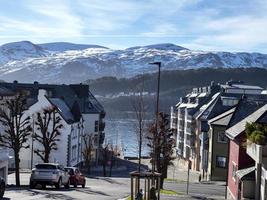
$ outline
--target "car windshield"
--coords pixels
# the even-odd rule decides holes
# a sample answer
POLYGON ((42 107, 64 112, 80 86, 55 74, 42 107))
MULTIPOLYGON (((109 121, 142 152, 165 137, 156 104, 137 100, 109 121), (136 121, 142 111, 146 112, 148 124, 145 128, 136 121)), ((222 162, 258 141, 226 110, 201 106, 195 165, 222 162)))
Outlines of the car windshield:
POLYGON ((56 165, 42 164, 38 164, 37 166, 36 164, 36 169, 57 169, 57 166, 56 165))
POLYGON ((64 168, 68 171, 69 175, 74 175, 74 170, 71 168, 64 168))

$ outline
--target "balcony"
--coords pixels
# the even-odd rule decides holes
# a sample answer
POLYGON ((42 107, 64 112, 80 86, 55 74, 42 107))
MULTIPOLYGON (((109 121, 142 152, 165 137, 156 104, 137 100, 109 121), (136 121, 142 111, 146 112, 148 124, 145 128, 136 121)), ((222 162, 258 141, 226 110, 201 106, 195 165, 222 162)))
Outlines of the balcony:
POLYGON ((192 135, 192 129, 190 128, 186 128, 186 134, 191 135, 192 135))
POLYGON ((177 129, 177 124, 175 123, 171 123, 170 128, 173 129, 177 129))
POLYGON ((187 139, 186 141, 186 145, 191 147, 194 146, 194 140, 190 139, 187 139))
POLYGON ((256 163, 261 163, 263 162, 267 164, 267 145, 263 146, 264 145, 258 145, 254 143, 251 143, 251 141, 247 140, 247 150, 246 148, 247 153, 251 158, 255 160, 256 163))
POLYGON ((173 119, 177 119, 177 113, 173 112, 172 114, 171 112, 171 118, 173 119))

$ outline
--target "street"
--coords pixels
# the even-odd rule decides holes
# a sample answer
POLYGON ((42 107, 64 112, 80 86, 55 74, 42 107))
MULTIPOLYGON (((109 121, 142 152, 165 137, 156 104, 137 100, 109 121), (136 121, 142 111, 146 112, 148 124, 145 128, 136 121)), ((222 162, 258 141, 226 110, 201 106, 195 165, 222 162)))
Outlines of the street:
MULTIPOLYGON (((103 177, 91 178, 86 178, 87 183, 85 188, 77 187, 79 188, 73 188, 71 185, 70 189, 66 189, 63 187, 60 189, 56 189, 53 187, 47 186, 47 189, 36 188, 38 189, 28 189, 28 184, 30 173, 21 173, 21 186, 20 188, 11 185, 15 183, 14 173, 9 175, 9 186, 6 190, 5 196, 4 200, 15 199, 31 200, 35 199, 44 200, 50 199, 85 200, 91 199, 94 200, 114 200, 123 199, 130 195, 130 179, 128 178, 103 177)), ((180 194, 178 196, 174 196, 162 195, 161 199, 167 200, 182 199, 223 199, 224 195, 224 190, 225 188, 223 184, 207 183, 191 183, 189 186, 189 197, 186 193, 186 182, 181 182, 165 181, 164 189, 174 190, 180 194)))
MULTIPOLYGON (((130 188, 129 185, 130 181, 129 178, 86 178, 86 187, 82 189, 80 185, 78 188, 74 188, 71 185, 70 189, 66 189, 63 187, 60 189, 56 189, 53 187, 47 186, 45 190, 37 188, 38 189, 30 189, 27 187, 29 180, 30 173, 22 173, 21 176, 21 188, 13 187, 8 187, 5 194, 5 199, 26 199, 24 200, 37 199, 41 200, 48 199, 66 199, 71 200, 78 199, 83 200, 87 199, 104 200, 110 200, 119 199, 128 196, 130 188)), ((14 173, 8 176, 9 180, 9 184, 15 183, 14 173)))

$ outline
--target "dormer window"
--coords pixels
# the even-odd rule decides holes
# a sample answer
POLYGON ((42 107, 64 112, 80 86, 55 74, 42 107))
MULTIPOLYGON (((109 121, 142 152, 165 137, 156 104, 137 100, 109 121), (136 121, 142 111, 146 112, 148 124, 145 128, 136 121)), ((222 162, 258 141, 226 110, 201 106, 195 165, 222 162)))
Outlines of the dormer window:
POLYGON ((237 98, 231 97, 221 97, 223 106, 235 106, 237 104, 239 100, 237 98))

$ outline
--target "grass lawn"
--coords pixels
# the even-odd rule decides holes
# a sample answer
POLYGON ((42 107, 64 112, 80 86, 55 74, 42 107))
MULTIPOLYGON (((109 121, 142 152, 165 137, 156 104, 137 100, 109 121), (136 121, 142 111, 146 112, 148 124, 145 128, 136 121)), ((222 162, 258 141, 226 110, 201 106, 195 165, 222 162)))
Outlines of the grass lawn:
POLYGON ((187 181, 175 179, 169 178, 165 178, 164 181, 170 182, 181 183, 185 182, 187 181))

